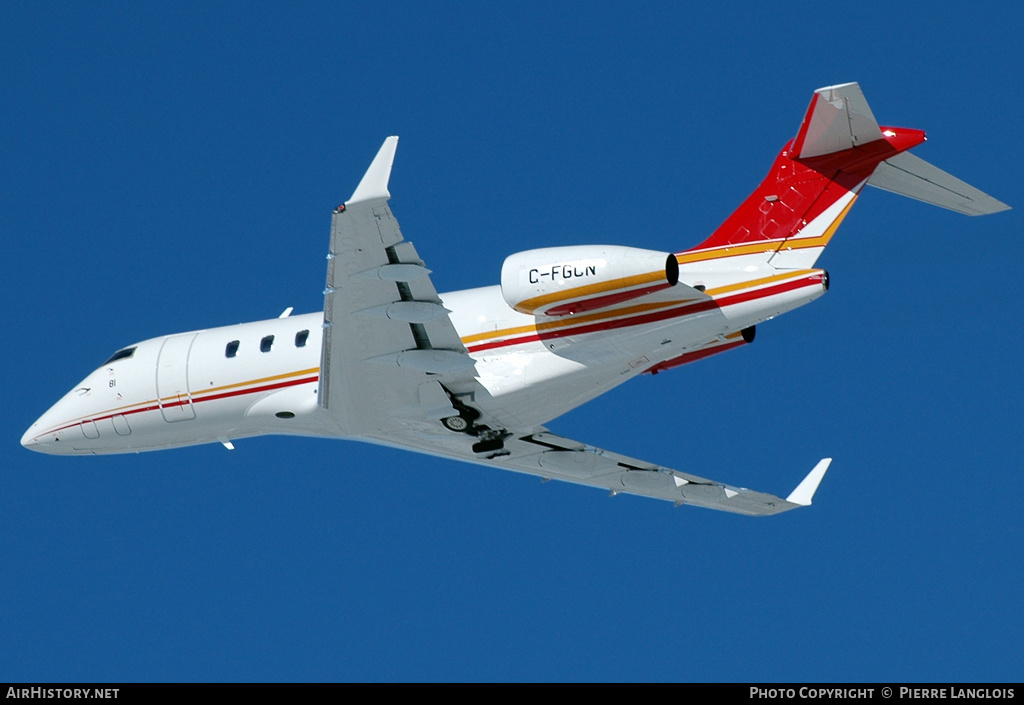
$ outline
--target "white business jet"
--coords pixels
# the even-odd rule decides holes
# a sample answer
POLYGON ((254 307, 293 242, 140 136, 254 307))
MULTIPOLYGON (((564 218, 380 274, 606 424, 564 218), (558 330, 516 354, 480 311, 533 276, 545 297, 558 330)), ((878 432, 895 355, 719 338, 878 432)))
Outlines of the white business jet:
POLYGON ((813 266, 866 183, 969 215, 999 212, 1009 207, 905 151, 925 141, 923 131, 879 126, 856 82, 816 90, 798 132, 777 157, 766 179, 710 237, 692 250, 670 253, 604 245, 556 247, 516 253, 504 260, 500 285, 439 295, 413 245, 405 239, 388 204, 388 184, 398 137, 387 138, 350 199, 333 211, 324 311, 237 325, 154 338, 120 349, 41 416, 22 437, 24 447, 49 454, 80 455, 136 452, 218 442, 230 449, 234 440, 268 433, 359 440, 611 490, 751 515, 768 515, 809 504, 831 460, 822 459, 786 499, 718 482, 550 433, 544 424, 641 373, 656 373, 752 342, 756 324, 815 300, 828 289, 828 274, 813 266))

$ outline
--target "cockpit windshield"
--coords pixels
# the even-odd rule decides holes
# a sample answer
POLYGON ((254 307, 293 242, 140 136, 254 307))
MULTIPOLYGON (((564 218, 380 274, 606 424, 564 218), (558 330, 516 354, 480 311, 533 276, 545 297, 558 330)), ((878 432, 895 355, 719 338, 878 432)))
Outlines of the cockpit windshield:
POLYGON ((107 365, 115 361, 130 358, 132 357, 137 347, 131 347, 120 350, 115 353, 103 364, 107 365))

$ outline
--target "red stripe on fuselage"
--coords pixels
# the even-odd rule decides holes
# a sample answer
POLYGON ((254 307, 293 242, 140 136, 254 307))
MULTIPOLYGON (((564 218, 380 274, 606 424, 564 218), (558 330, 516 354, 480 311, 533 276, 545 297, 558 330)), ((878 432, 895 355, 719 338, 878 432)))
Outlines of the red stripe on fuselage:
POLYGON ((709 357, 719 353, 734 349, 745 344, 746 340, 740 339, 740 340, 724 344, 687 353, 680 356, 655 365, 644 372, 651 374, 657 374, 662 371, 664 371, 709 357))
POLYGON ((319 378, 317 374, 311 377, 286 381, 268 385, 201 397, 181 400, 162 404, 153 404, 143 407, 110 413, 91 418, 82 419, 70 424, 46 431, 34 438, 38 438, 72 428, 86 422, 97 422, 119 416, 127 416, 152 411, 186 405, 190 403, 197 404, 201 402, 274 390, 297 385, 317 382, 319 378))
POLYGON ((470 353, 542 340, 546 340, 630 327, 698 313, 771 296, 822 282, 823 274, 819 273, 809 277, 798 279, 757 290, 742 292, 721 298, 698 302, 628 318, 592 324, 561 330, 533 334, 467 347, 470 353))

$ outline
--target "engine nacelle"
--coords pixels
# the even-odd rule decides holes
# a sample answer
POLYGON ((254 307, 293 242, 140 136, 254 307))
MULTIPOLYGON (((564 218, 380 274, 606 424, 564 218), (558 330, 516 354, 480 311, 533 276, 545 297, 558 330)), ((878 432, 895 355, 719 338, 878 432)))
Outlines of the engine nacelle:
POLYGON ((679 281, 679 266, 676 257, 672 254, 619 246, 567 246, 530 250, 510 255, 504 262, 501 275, 501 288, 504 299, 512 308, 526 314, 560 316, 604 308, 673 286, 679 281))

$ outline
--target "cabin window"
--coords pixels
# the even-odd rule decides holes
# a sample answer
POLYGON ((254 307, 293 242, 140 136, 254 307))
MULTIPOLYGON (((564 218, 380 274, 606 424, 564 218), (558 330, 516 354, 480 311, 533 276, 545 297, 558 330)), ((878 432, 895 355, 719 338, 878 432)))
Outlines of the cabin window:
POLYGON ((295 347, 305 347, 309 334, 309 330, 302 330, 296 334, 295 339, 295 347))
POLYGON ((265 353, 270 352, 272 348, 275 336, 273 335, 269 335, 262 338, 260 345, 260 350, 265 353))
POLYGON ((239 347, 240 341, 235 340, 229 342, 226 346, 225 353, 226 358, 232 358, 236 356, 239 347))
POLYGON ((120 350, 111 356, 103 365, 106 365, 118 360, 127 359, 132 357, 137 347, 131 347, 120 350))

